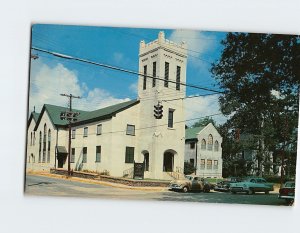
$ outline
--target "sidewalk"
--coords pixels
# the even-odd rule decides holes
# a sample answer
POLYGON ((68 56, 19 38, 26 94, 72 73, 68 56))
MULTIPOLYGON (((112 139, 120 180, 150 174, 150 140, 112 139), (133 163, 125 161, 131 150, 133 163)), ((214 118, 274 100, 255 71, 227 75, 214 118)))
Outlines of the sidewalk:
POLYGON ((105 181, 88 179, 75 177, 70 177, 62 175, 53 174, 45 172, 38 172, 36 171, 34 172, 30 171, 32 172, 28 172, 25 174, 32 175, 43 176, 58 179, 62 179, 79 182, 90 184, 97 184, 107 186, 124 189, 135 190, 146 191, 161 192, 166 191, 169 189, 166 187, 139 187, 131 186, 115 183, 113 183, 105 181))

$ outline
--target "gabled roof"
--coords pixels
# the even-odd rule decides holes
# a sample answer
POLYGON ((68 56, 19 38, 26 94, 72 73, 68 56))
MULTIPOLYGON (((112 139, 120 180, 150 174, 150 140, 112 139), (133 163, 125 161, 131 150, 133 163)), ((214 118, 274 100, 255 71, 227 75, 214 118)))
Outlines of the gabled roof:
POLYGON ((131 100, 129 101, 117 104, 107 107, 93 111, 82 113, 84 114, 80 114, 78 120, 75 124, 75 125, 79 125, 83 123, 91 122, 110 118, 117 113, 122 111, 140 102, 138 101, 140 100, 131 100))
POLYGON ((27 126, 29 127, 30 124, 32 119, 36 122, 34 123, 36 123, 38 119, 40 114, 35 112, 31 112, 30 116, 28 120, 27 126))
POLYGON ((35 112, 32 112, 33 119, 34 119, 36 123, 38 119, 40 114, 35 112))
POLYGON ((185 130, 185 140, 188 140, 197 139, 197 134, 207 126, 203 127, 205 126, 201 127, 203 126, 200 127, 188 128, 185 130))
MULTIPOLYGON (((72 125, 78 125, 99 120, 107 119, 110 118, 117 113, 122 111, 140 102, 137 100, 132 100, 130 101, 124 102, 100 109, 93 111, 85 111, 74 109, 72 109, 72 111, 81 113, 79 114, 77 122, 72 125)), ((60 113, 65 111, 69 109, 65 107, 64 107, 47 104, 44 104, 44 105, 40 114, 38 120, 36 124, 35 131, 38 126, 42 116, 45 111, 47 112, 52 123, 56 126, 67 126, 68 122, 60 119, 60 113)))
MULTIPOLYGON (((44 105, 41 112, 39 116, 39 118, 36 124, 35 129, 36 130, 38 126, 45 111, 47 112, 50 119, 53 125, 58 126, 65 126, 67 125, 67 121, 63 120, 60 119, 60 113, 65 111, 69 109, 68 108, 49 104, 44 104, 44 105)), ((73 111, 80 112, 80 114, 86 113, 84 112, 86 111, 76 110, 78 109, 73 109, 73 111)))

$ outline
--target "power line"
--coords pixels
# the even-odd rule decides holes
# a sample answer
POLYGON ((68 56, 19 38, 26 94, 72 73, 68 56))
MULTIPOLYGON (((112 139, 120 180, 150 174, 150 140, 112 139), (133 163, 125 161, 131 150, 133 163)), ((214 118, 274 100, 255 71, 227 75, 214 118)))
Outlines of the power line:
POLYGON ((53 52, 38 48, 34 47, 32 47, 32 49, 38 51, 46 53, 65 59, 73 60, 90 64, 106 68, 122 72, 132 74, 149 78, 159 80, 170 83, 178 84, 184 86, 190 87, 198 89, 222 94, 223 92, 207 88, 198 86, 196 85, 179 82, 174 81, 170 80, 166 80, 158 77, 154 77, 147 74, 143 74, 135 71, 129 70, 122 68, 106 64, 102 63, 95 62, 84 59, 79 58, 64 54, 53 52))

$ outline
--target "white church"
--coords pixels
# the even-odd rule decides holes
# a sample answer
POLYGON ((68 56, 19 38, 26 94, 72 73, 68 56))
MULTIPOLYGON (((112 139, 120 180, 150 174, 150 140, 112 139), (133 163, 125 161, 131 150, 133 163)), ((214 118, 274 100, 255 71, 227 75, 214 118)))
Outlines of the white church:
MULTIPOLYGON (((164 33, 160 32, 157 39, 147 44, 143 41, 140 42, 139 57, 139 74, 145 74, 138 77, 138 95, 137 99, 93 111, 87 111, 73 110, 80 113, 77 122, 72 124, 71 154, 70 158, 71 169, 76 170, 98 172, 107 172, 112 176, 121 177, 132 174, 134 162, 145 162, 145 178, 172 180, 172 172, 179 168, 183 168, 184 162, 185 126, 184 99, 167 102, 163 100, 185 97, 185 86, 178 84, 186 82, 187 47, 184 42, 177 44, 165 39, 164 33), (163 119, 155 119, 154 114, 154 105, 163 104, 163 119), (146 76, 158 77, 157 79, 146 76)), ((27 171, 33 170, 48 171, 52 168, 68 168, 68 122, 60 119, 60 112, 67 111, 65 107, 44 104, 40 113, 31 113, 28 123, 27 150, 27 171)))

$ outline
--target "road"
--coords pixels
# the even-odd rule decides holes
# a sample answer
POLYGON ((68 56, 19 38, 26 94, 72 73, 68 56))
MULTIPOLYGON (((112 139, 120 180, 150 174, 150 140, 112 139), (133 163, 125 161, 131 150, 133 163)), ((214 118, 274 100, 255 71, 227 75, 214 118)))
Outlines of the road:
POLYGON ((257 193, 254 195, 225 193, 219 192, 201 193, 183 193, 170 191, 166 189, 162 191, 154 191, 136 190, 120 188, 97 184, 91 184, 82 182, 56 178, 52 178, 44 176, 28 175, 26 177, 26 183, 25 194, 28 195, 61 196, 80 197, 102 198, 117 199, 146 200, 172 201, 195 202, 218 203, 252 204, 271 205, 286 205, 284 200, 277 199, 277 194, 273 193, 268 195, 261 193, 257 193))

